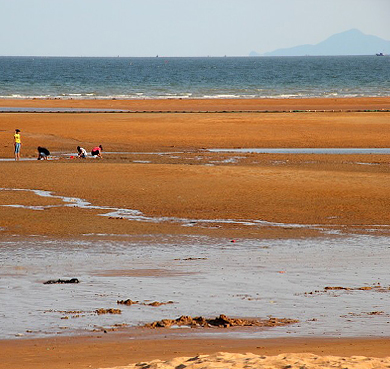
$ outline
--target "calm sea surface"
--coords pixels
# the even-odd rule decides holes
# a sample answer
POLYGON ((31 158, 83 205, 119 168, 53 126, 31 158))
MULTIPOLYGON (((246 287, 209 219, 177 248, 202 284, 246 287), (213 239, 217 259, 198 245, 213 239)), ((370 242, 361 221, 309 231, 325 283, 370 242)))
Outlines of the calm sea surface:
POLYGON ((229 58, 88 58, 12 57, 0 57, 0 98, 51 97, 92 99, 101 98, 206 98, 327 97, 390 96, 390 57, 362 56, 342 56, 338 57, 253 57, 229 58))

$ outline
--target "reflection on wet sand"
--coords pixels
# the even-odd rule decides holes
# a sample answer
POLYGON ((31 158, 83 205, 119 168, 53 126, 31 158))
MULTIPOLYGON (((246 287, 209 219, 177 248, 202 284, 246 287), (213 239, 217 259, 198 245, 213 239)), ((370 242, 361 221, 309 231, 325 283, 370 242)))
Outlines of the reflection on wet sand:
POLYGON ((228 149, 209 149, 208 152, 221 153, 246 153, 269 154, 317 154, 340 155, 358 155, 356 154, 368 155, 379 154, 386 155, 390 154, 390 148, 230 148, 228 149))
POLYGON ((249 330, 220 331, 210 330, 202 331, 196 330, 191 333, 206 335, 231 335, 236 337, 325 336, 386 336, 389 317, 390 295, 388 269, 390 254, 388 250, 389 239, 385 237, 363 236, 286 240, 232 240, 193 236, 168 237, 148 236, 134 238, 124 235, 122 239, 107 237, 82 238, 65 240, 36 237, 21 239, 13 237, 3 238, 0 242, 2 253, 0 276, 3 282, 0 288, 3 303, 0 307, 0 314, 3 318, 2 338, 29 336, 34 337, 124 329, 166 319, 173 319, 183 315, 211 317, 222 314, 232 317, 264 319, 270 317, 297 319, 299 323, 265 330, 254 327, 249 330), (118 301, 140 302, 121 305, 121 314, 95 314, 98 309, 117 309, 118 301), (80 283, 60 284, 43 284, 48 280, 68 280, 75 277, 80 283), (354 289, 328 290, 333 286, 358 286, 359 290, 354 289), (379 293, 378 282, 383 288, 379 293), (310 294, 311 291, 327 291, 310 294))

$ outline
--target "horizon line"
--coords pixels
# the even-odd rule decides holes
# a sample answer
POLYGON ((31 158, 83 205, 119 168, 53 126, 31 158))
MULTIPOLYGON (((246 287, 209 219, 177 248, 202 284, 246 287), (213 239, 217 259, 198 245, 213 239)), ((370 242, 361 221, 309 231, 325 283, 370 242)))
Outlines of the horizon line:
MULTIPOLYGON (((265 55, 261 54, 257 55, 251 55, 242 55, 228 56, 230 55, 216 56, 209 55, 203 56, 162 56, 158 55, 154 56, 122 56, 118 55, 114 56, 103 56, 93 55, 89 56, 65 55, 0 55, 0 58, 64 58, 148 58, 152 59, 165 58, 260 58, 264 58, 285 57, 289 58, 290 57, 341 57, 358 56, 376 56, 376 54, 337 54, 317 55, 313 54, 301 55, 265 55)), ((384 56, 388 56, 386 53, 384 56)))

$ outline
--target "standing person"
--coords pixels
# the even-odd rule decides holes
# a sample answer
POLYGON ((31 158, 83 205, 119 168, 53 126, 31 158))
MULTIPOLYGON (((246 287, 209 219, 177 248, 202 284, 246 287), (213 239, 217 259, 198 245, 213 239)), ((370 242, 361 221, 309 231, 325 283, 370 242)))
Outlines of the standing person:
POLYGON ((14 140, 14 149, 15 159, 17 162, 20 158, 21 140, 20 131, 19 129, 15 129, 14 140))
POLYGON ((100 145, 98 146, 93 148, 91 152, 91 154, 93 157, 97 157, 102 158, 102 156, 101 152, 103 149, 102 145, 100 145))
POLYGON ((87 157, 87 153, 85 149, 79 146, 77 146, 78 157, 81 158, 85 158, 87 157))

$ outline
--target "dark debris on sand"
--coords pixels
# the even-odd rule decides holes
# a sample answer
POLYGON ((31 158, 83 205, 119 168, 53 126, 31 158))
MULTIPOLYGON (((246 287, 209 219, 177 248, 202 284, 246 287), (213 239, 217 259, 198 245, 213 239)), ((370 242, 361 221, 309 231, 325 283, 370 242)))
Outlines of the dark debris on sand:
POLYGON ((160 302, 156 301, 149 303, 142 303, 138 301, 134 301, 130 299, 126 299, 128 300, 118 300, 117 303, 118 304, 126 305, 129 306, 137 304, 138 305, 149 306, 156 307, 169 304, 173 304, 175 302, 171 301, 165 302, 160 302))
POLYGON ((172 326, 187 326, 192 328, 205 327, 203 328, 215 327, 219 328, 238 327, 270 327, 283 326, 291 324, 298 323, 298 320, 284 318, 280 319, 271 317, 271 318, 262 320, 254 319, 244 319, 230 318, 222 314, 218 317, 209 319, 201 316, 192 318, 191 316, 182 316, 176 319, 165 319, 144 325, 144 327, 151 328, 168 328, 172 326))
POLYGON ((45 284, 76 284, 81 282, 76 278, 72 278, 68 280, 62 279, 53 280, 49 280, 45 282, 43 283, 45 284))
POLYGON ((331 286, 327 286, 322 290, 317 290, 310 292, 305 292, 304 295, 309 296, 307 295, 312 295, 325 294, 329 292, 336 291, 362 291, 385 292, 390 292, 390 286, 383 286, 379 283, 377 283, 370 286, 356 287, 331 286))
POLYGON ((111 308, 107 309, 101 308, 94 311, 97 315, 108 314, 120 314, 122 313, 120 309, 115 309, 111 308))

